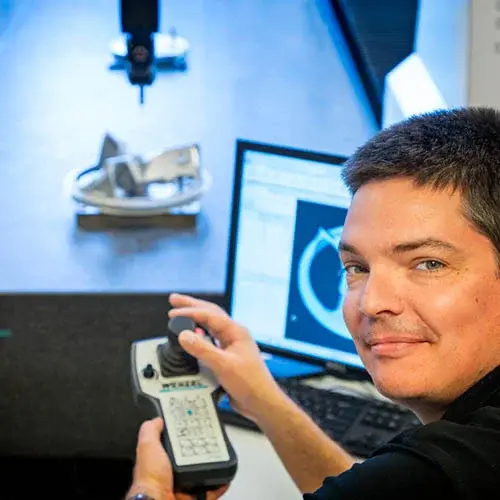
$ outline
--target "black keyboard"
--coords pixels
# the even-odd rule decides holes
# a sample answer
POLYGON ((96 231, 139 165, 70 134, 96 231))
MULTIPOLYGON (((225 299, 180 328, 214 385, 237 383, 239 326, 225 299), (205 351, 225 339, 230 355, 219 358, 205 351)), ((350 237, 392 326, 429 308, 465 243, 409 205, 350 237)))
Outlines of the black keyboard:
MULTIPOLYGON (((283 390, 314 420, 323 431, 350 453, 359 457, 364 458, 368 456, 377 448, 405 429, 421 425, 415 415, 410 411, 390 403, 378 400, 312 387, 303 383, 298 379, 286 379, 278 381, 283 390)), ((260 431, 256 424, 234 411, 230 406, 227 398, 223 398, 219 405, 222 420, 227 423, 260 431)))

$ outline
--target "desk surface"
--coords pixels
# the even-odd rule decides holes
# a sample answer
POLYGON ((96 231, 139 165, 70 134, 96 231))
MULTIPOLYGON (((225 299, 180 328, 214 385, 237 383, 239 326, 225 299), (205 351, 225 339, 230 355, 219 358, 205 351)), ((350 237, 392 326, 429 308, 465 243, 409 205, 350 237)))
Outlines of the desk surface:
POLYGON ((257 498, 263 500, 282 498, 289 500, 302 499, 301 494, 290 477, 268 439, 264 435, 257 432, 228 425, 226 429, 238 456, 239 462, 239 468, 235 478, 224 498, 228 500, 253 500, 257 498))

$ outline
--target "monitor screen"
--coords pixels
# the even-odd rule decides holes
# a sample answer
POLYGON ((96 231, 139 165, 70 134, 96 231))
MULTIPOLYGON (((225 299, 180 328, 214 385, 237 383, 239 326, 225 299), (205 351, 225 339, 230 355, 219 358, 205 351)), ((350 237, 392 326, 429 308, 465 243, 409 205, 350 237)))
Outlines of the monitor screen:
POLYGON ((350 367, 364 368, 342 317, 342 301, 346 286, 337 248, 351 196, 342 182, 340 166, 347 158, 239 140, 237 144, 233 207, 228 263, 227 288, 230 313, 233 318, 247 327, 263 350, 268 349, 314 360, 337 363, 350 367))

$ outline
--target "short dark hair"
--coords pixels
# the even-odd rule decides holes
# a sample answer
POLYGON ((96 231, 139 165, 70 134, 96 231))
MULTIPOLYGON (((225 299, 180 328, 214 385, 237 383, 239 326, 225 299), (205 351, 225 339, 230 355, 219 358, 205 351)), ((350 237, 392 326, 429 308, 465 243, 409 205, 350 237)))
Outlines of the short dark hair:
POLYGON ((450 188, 459 191, 463 199, 463 214, 479 232, 488 237, 496 250, 498 262, 500 266, 500 111, 483 107, 470 107, 436 111, 413 116, 382 130, 356 151, 344 164, 342 177, 351 194, 355 194, 360 187, 370 182, 398 178, 408 178, 413 180, 417 186, 430 186, 436 189, 450 188))

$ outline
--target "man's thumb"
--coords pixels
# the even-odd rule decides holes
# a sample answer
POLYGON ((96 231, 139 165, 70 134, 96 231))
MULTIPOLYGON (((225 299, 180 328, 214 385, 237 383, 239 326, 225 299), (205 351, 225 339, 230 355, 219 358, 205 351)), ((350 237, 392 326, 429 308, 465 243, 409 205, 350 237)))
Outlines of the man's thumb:
POLYGON ((163 429, 163 421, 160 417, 156 417, 156 418, 149 420, 144 421, 141 426, 139 430, 139 434, 138 439, 139 443, 143 444, 152 443, 156 443, 160 439, 161 433, 163 429))
POLYGON ((219 348, 201 336, 189 330, 185 330, 179 334, 178 340, 183 349, 189 354, 203 362, 209 368, 213 370, 221 363, 223 354, 219 348))

